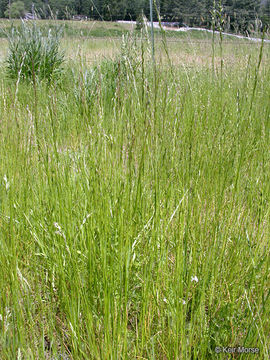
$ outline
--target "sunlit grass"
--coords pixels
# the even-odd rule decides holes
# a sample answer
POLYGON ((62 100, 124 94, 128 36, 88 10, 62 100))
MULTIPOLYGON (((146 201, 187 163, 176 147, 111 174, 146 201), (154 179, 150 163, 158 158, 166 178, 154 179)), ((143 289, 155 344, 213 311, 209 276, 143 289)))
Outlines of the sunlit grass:
MULTIPOLYGON (((5 77, 3 67, 0 88, 0 262, 2 273, 0 280, 0 359, 58 359, 61 355, 67 359, 220 359, 214 349, 218 346, 234 346, 257 347, 261 350, 257 358, 268 359, 270 326, 269 315, 269 275, 270 115, 270 88, 269 47, 265 46, 259 69, 259 46, 223 44, 224 65, 221 71, 221 55, 217 47, 212 70, 211 43, 167 44, 173 67, 169 66, 163 48, 158 44, 156 74, 152 68, 150 47, 131 37, 123 43, 103 39, 99 42, 82 39, 62 40, 68 60, 61 78, 56 84, 12 82, 5 77)), ((254 359, 254 355, 245 355, 239 358, 254 359)))

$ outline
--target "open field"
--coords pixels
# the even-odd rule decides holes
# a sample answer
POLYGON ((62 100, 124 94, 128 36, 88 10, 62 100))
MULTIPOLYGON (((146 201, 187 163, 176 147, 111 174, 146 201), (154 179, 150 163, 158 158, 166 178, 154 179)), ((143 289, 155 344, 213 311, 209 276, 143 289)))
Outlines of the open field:
MULTIPOLYGON (((114 57, 119 54, 120 49, 123 36, 128 36, 131 32, 140 39, 140 32, 135 31, 135 25, 131 24, 122 23, 90 21, 70 21, 42 20, 37 23, 46 32, 49 28, 56 32, 61 31, 63 35, 62 45, 67 58, 72 60, 82 56, 85 62, 89 64, 99 60, 104 57, 114 57)), ((212 55, 212 35, 208 33, 198 31, 184 32, 167 31, 166 34, 169 53, 173 63, 179 65, 188 66, 195 61, 195 65, 211 65, 212 55)), ((259 49, 260 45, 246 40, 235 39, 229 36, 223 36, 223 59, 224 65, 228 64, 230 66, 234 64, 239 65, 239 61, 243 61, 242 66, 246 65, 246 60, 251 53, 254 53, 254 49, 259 49)), ((6 20, 0 20, 0 61, 4 59, 7 53, 8 41, 5 39, 10 32, 12 26, 18 27, 21 21, 17 20, 10 21, 6 20)), ((158 60, 164 56, 164 49, 161 32, 155 29, 157 56, 158 60)), ((219 48, 219 36, 215 34, 215 46, 219 48)), ((220 64, 220 59, 216 53, 216 62, 220 64)), ((266 33, 266 38, 270 37, 266 33)), ((261 36, 255 34, 252 36, 261 36)), ((268 43, 266 48, 269 48, 268 43)))
POLYGON ((0 38, 0 264, 0 360, 47 359, 160 359, 164 360, 253 359, 270 359, 270 260, 269 256, 270 216, 270 46, 242 41, 212 41, 210 36, 168 37, 166 46, 159 37, 156 44, 156 68, 152 64, 150 42, 125 28, 124 38, 105 35, 108 29, 120 30, 117 24, 104 23, 104 36, 89 36, 76 30, 81 24, 70 24, 61 44, 66 59, 61 74, 50 83, 33 78, 29 81, 8 79, 4 61, 9 45, 5 37, 0 38), (259 348, 258 353, 216 353, 216 347, 232 347, 259 348))

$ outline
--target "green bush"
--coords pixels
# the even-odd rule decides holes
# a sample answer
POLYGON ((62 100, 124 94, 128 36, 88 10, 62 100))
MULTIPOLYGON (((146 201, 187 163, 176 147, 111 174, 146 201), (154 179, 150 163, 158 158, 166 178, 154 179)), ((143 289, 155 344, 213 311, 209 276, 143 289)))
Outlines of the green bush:
POLYGON ((10 7, 8 6, 6 11, 5 12, 5 16, 8 17, 13 18, 11 19, 23 17, 25 13, 25 6, 23 2, 21 1, 16 1, 10 5, 10 7))
POLYGON ((34 23, 27 23, 23 22, 19 28, 12 28, 11 34, 8 36, 9 44, 9 52, 7 60, 7 69, 9 77, 15 79, 19 77, 27 80, 35 78, 40 80, 45 79, 50 81, 52 77, 57 75, 61 72, 64 59, 64 54, 59 49, 61 31, 54 33, 49 29, 46 34, 42 33, 40 28, 34 23))

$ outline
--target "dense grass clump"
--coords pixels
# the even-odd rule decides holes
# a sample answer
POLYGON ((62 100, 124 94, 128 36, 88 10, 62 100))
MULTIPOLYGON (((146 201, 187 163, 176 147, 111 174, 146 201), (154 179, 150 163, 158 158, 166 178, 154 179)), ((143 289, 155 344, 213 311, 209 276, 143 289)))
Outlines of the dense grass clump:
POLYGON ((120 82, 123 87, 124 76, 123 72, 125 69, 123 62, 121 60, 117 60, 105 59, 100 64, 82 71, 76 80, 75 96, 78 101, 78 105, 82 107, 83 111, 92 111, 93 107, 96 103, 96 100, 98 96, 109 105, 113 103, 114 100, 117 95, 117 88, 120 92, 120 82))
POLYGON ((20 27, 13 27, 11 33, 8 37, 9 45, 9 53, 7 61, 7 66, 8 76, 12 78, 33 79, 33 77, 41 79, 51 80, 52 77, 61 71, 64 59, 63 53, 59 50, 60 38, 60 30, 58 33, 48 30, 47 34, 43 34, 40 28, 34 23, 30 23, 22 22, 20 27))

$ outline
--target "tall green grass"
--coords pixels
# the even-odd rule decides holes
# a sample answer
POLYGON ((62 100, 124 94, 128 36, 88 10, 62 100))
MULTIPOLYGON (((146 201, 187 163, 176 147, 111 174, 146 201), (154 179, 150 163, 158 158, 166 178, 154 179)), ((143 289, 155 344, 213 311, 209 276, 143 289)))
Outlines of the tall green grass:
MULTIPOLYGON (((270 112, 269 96, 270 92, 269 49, 265 49, 260 68, 258 52, 254 51, 245 67, 222 68, 222 83, 220 70, 216 69, 215 75, 207 68, 157 66, 155 77, 151 68, 149 47, 143 42, 125 41, 120 59, 107 60, 90 69, 79 63, 71 69, 67 66, 61 80, 56 85, 17 83, 1 79, 0 168, 0 261, 2 272, 0 279, 0 359, 217 359, 226 357, 215 353, 216 346, 232 346, 259 347, 259 359, 269 359, 269 232, 270 156, 269 150, 270 112)), ((253 359, 255 355, 240 355, 239 359, 253 359)))

